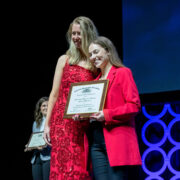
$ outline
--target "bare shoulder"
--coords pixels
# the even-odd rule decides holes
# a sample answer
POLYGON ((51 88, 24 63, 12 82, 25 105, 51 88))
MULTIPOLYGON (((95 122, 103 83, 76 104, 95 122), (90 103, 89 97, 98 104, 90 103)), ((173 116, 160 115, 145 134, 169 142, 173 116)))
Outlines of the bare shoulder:
POLYGON ((68 58, 68 56, 67 55, 63 55, 58 58, 57 66, 59 66, 64 67, 66 62, 68 58))

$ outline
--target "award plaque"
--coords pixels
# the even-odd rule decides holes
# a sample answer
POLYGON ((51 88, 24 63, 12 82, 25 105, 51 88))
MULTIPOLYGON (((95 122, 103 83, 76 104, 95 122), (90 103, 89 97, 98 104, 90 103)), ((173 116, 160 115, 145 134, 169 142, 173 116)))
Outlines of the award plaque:
POLYGON ((29 141, 26 147, 25 151, 29 151, 33 149, 36 149, 40 147, 41 148, 42 146, 42 148, 47 146, 47 145, 43 137, 43 131, 41 132, 36 132, 31 134, 29 141))
POLYGON ((73 115, 77 114, 81 116, 82 117, 88 117, 93 113, 100 112, 98 111, 103 110, 104 105, 109 81, 107 80, 98 80, 96 81, 88 81, 84 82, 74 83, 71 84, 65 109, 64 115, 63 118, 72 118, 73 115))

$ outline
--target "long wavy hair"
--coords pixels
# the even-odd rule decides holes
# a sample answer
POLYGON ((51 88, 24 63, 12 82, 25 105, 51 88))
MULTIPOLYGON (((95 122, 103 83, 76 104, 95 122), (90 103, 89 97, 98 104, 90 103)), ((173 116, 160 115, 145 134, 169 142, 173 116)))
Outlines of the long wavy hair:
POLYGON ((92 41, 93 44, 97 44, 101 46, 103 48, 108 52, 109 52, 110 56, 109 54, 109 60, 112 65, 118 67, 124 67, 124 66, 120 57, 119 56, 115 46, 114 45, 111 40, 103 36, 101 36, 97 37, 94 41, 92 41))
MULTIPOLYGON (((69 63, 73 65, 74 64, 78 64, 79 61, 83 59, 89 59, 89 55, 88 50, 89 46, 93 40, 97 38, 98 34, 98 32, 92 20, 91 21, 88 17, 82 16, 78 16, 80 17, 75 18, 72 23, 71 23, 67 32, 66 36, 69 46, 69 48, 66 53, 69 57, 69 63), (72 40, 71 35, 72 37, 72 28, 73 24, 79 24, 80 26, 82 39, 81 44, 81 50, 77 48, 76 47, 72 40)), ((94 68, 93 65, 92 65, 89 60, 88 66, 87 68, 91 70, 95 69, 94 68)))
POLYGON ((41 98, 40 98, 36 104, 34 114, 34 118, 36 122, 37 128, 40 127, 42 120, 43 115, 42 115, 41 111, 41 107, 42 103, 45 103, 43 102, 48 101, 49 98, 47 97, 43 97, 41 98))

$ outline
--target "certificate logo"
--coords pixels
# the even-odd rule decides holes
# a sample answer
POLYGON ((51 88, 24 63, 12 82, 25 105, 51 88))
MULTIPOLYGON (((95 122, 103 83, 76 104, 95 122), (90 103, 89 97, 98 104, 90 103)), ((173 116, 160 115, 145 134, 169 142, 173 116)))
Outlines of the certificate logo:
POLYGON ((87 93, 91 92, 90 87, 86 87, 88 88, 83 88, 82 93, 87 93))

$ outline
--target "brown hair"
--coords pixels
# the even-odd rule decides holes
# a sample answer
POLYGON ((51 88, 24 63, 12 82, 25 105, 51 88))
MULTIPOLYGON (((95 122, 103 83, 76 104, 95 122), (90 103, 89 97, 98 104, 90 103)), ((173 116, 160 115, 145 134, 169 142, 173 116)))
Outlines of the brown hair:
POLYGON ((43 116, 41 112, 41 106, 43 102, 48 101, 48 97, 43 97, 41 98, 40 98, 36 104, 35 110, 34 113, 34 118, 36 122, 37 126, 37 128, 40 126, 42 119, 43 116))
POLYGON ((91 43, 96 44, 97 44, 101 46, 103 48, 108 52, 109 52, 110 55, 109 56, 110 63, 114 66, 119 67, 124 67, 124 66, 120 57, 119 56, 117 51, 116 48, 112 42, 112 41, 105 37, 101 36, 98 37, 91 43))

